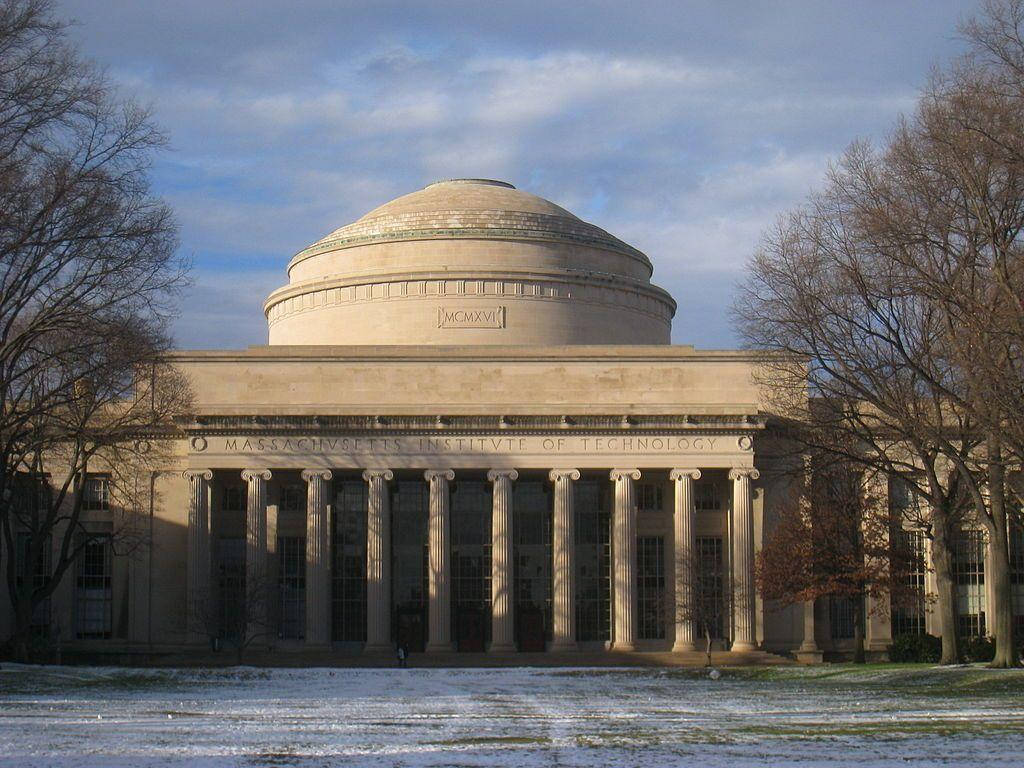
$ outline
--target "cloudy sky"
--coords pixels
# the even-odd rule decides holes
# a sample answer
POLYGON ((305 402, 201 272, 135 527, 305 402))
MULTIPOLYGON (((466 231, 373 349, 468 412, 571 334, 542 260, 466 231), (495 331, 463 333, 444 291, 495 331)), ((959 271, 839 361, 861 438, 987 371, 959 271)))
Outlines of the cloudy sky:
POLYGON ((383 202, 445 177, 498 177, 559 204, 645 251, 655 264, 655 280, 678 299, 673 340, 708 348, 735 346, 726 311, 736 279, 766 226, 820 183, 829 162, 854 138, 882 139, 900 112, 909 112, 930 68, 962 50, 955 26, 978 5, 974 0, 794 0, 787 2, 655 0, 417 2, 312 0, 57 0, 59 14, 76 19, 71 38, 135 99, 150 104, 173 145, 154 165, 154 187, 178 212, 182 247, 195 261, 195 281, 176 329, 180 347, 242 347, 267 341, 262 299, 285 281, 284 266, 295 251, 383 202))

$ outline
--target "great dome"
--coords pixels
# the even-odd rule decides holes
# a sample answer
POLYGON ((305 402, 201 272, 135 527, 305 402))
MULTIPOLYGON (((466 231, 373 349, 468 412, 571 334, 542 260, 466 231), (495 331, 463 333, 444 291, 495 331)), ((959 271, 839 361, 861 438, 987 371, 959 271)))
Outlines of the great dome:
POLYGON ((504 182, 482 179, 456 179, 436 183, 385 204, 300 251, 288 265, 288 284, 272 293, 265 304, 270 344, 318 344, 489 344, 512 345, 609 344, 668 344, 676 304, 667 292, 651 283, 652 265, 643 253, 549 201, 521 191, 504 182))

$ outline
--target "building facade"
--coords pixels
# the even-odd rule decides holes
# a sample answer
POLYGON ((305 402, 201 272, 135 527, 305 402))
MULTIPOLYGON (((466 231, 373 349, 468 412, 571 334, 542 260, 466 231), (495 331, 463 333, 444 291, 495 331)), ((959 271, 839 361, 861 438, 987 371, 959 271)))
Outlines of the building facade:
MULTIPOLYGON (((287 266, 288 283, 266 299, 270 344, 239 351, 178 352, 172 362, 190 377, 195 412, 181 422, 173 462, 138 482, 149 485, 149 509, 136 510, 146 543, 121 557, 100 541, 47 604, 38 621, 76 650, 185 653, 231 643, 283 653, 390 654, 397 644, 423 652, 693 651, 705 621, 721 649, 815 654, 843 646, 844 608, 826 604, 781 609, 761 604, 753 588, 753 560, 783 489, 770 480, 764 410, 756 381, 757 355, 735 351, 702 351, 669 343, 675 301, 651 282, 653 267, 644 254, 557 206, 498 181, 468 179, 442 182, 385 204, 298 253, 287 266)), ((101 472, 90 479, 91 519, 99 526, 113 503, 101 472)), ((868 646, 884 650, 892 640, 889 618, 869 618, 868 646)))

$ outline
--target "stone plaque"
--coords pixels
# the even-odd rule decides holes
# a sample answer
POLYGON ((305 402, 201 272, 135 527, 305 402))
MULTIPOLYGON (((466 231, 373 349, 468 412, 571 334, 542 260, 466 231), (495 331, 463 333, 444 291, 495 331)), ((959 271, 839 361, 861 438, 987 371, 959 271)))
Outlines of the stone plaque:
POLYGON ((478 328, 499 329, 505 327, 505 318, 506 310, 505 306, 466 308, 440 306, 438 310, 438 328, 478 328))

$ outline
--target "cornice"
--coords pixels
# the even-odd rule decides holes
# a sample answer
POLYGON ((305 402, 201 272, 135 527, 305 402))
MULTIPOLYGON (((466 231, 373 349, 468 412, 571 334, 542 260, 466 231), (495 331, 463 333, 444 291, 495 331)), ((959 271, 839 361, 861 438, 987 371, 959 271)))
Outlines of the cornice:
POLYGON ((320 434, 364 434, 438 436, 481 433, 492 434, 524 435, 559 432, 590 435, 707 434, 751 435, 764 428, 765 418, 757 414, 738 414, 714 416, 630 416, 627 421, 622 415, 588 416, 434 416, 402 415, 394 416, 254 415, 246 416, 215 414, 201 414, 180 419, 177 426, 186 434, 218 435, 225 434, 235 435, 320 434))
POLYGON ((435 364, 449 362, 608 362, 761 363, 781 359, 785 356, 765 351, 749 350, 699 350, 689 345, 405 345, 259 345, 240 350, 177 350, 166 355, 171 362, 339 362, 396 363, 425 362, 435 364))

